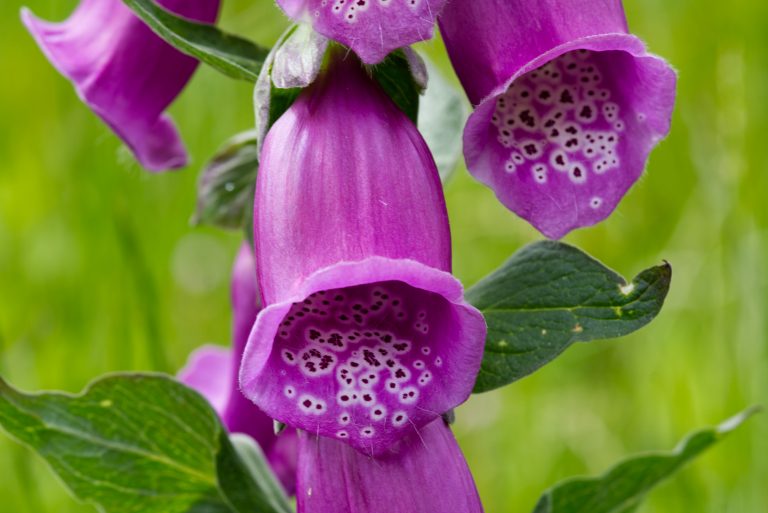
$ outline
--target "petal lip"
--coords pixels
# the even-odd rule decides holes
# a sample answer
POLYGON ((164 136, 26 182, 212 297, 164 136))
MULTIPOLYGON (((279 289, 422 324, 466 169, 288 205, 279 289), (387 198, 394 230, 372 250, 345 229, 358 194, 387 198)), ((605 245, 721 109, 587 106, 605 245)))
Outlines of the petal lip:
MULTIPOLYGON (((277 377, 265 372, 269 358, 272 354, 279 325, 294 303, 302 301, 311 294, 319 291, 387 281, 401 281, 417 289, 434 293, 441 296, 452 305, 461 329, 459 345, 462 356, 457 362, 450 362, 460 370, 452 374, 454 381, 444 395, 443 402, 431 418, 413 426, 417 429, 443 412, 461 404, 470 396, 482 358, 484 342, 487 329, 484 318, 478 310, 464 301, 462 284, 449 273, 432 268, 413 260, 397 259, 376 256, 357 262, 344 262, 321 269, 296 286, 288 298, 265 308, 259 315, 251 332, 240 369, 240 387, 244 394, 270 416, 290 425, 295 425, 291 417, 274 397, 283 391, 276 381, 277 377)), ((404 435, 394 436, 390 435, 367 446, 355 448, 372 456, 379 454, 404 435)))
POLYGON ((434 27, 437 17, 447 0, 364 0, 346 3, 342 0, 277 0, 278 5, 289 17, 298 22, 311 23, 317 32, 350 48, 367 64, 376 64, 382 61, 390 52, 417 42, 431 39, 434 34, 434 27))
MULTIPOLYGON (((53 67, 71 81, 79 98, 119 136, 145 169, 153 172, 180 168, 188 164, 188 156, 177 128, 164 110, 184 88, 197 66, 196 60, 177 51, 157 36, 119 0, 83 0, 66 21, 54 23, 42 20, 25 7, 20 12, 21 20, 53 67), (108 39, 101 36, 106 29, 114 34, 108 39)), ((180 15, 203 22, 214 22, 218 12, 219 0, 209 0, 179 5, 172 0, 161 2, 163 6, 180 15)))
POLYGON ((619 197, 613 199, 601 215, 593 217, 586 222, 577 218, 565 223, 548 223, 529 213, 522 211, 511 197, 508 189, 497 183, 499 172, 495 171, 483 141, 483 131, 488 123, 496 98, 507 90, 517 79, 564 54, 574 50, 590 50, 596 52, 622 52, 632 57, 637 66, 657 75, 656 91, 650 102, 657 115, 648 117, 648 125, 653 134, 645 141, 639 141, 646 158, 655 145, 669 133, 675 100, 676 74, 672 67, 663 59, 648 52, 642 41, 634 35, 623 33, 613 33, 583 37, 561 44, 538 56, 515 71, 507 80, 500 84, 481 100, 467 122, 463 137, 464 154, 469 172, 482 183, 492 189, 501 203, 522 217, 548 238, 559 239, 575 229, 593 225, 608 217, 621 199, 642 173, 644 165, 630 171, 632 179, 619 197))
POLYGON ((230 392, 229 388, 232 374, 232 360, 231 351, 223 347, 209 344, 195 349, 189 356, 185 365, 177 374, 178 381, 199 392, 211 405, 218 414, 222 416, 226 408, 230 392))

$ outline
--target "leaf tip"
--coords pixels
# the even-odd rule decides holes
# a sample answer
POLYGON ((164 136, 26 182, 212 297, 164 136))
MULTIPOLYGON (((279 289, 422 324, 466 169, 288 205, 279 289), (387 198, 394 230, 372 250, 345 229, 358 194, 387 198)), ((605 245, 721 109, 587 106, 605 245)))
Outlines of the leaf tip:
POLYGON ((719 434, 724 435, 729 433, 737 428, 750 418, 755 415, 762 412, 764 408, 762 405, 754 405, 733 416, 719 424, 716 429, 719 434))

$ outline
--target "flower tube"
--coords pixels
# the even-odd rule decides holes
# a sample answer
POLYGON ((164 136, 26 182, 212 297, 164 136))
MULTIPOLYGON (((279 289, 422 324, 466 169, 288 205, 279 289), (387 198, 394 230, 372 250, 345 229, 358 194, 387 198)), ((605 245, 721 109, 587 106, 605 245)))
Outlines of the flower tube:
POLYGON ((464 151, 468 169, 477 179, 492 188, 501 202, 550 238, 560 238, 575 228, 592 225, 606 218, 641 175, 651 149, 668 133, 675 95, 676 74, 664 60, 648 54, 642 41, 629 33, 620 0, 479 0, 449 2, 439 21, 451 61, 472 103, 477 106, 467 123, 464 134, 464 151))
POLYGON ((305 21, 311 23, 316 31, 349 47, 367 64, 375 64, 384 59, 391 51, 432 37, 436 17, 445 4, 447 0, 277 0, 278 5, 292 18, 297 21, 305 21))
POLYGON ((300 432, 297 495, 297 512, 302 513, 408 513, 412 512, 429 513, 459 512, 464 513, 480 513, 483 509, 471 473, 450 428, 440 419, 436 419, 416 433, 410 434, 374 460, 341 442, 300 432))
POLYGON ((254 229, 262 295, 265 305, 250 335, 241 370, 241 390, 270 416, 314 434, 339 439, 372 456, 465 400, 471 392, 482 356, 486 325, 481 314, 464 301, 461 284, 451 276, 450 236, 444 198, 434 162, 418 130, 366 74, 356 57, 342 59, 337 50, 330 65, 273 126, 264 141, 256 190, 254 229))
POLYGON ((233 433, 243 433, 250 436, 260 445, 272 468, 289 494, 295 490, 296 474, 297 442, 295 430, 286 430, 279 436, 275 436, 271 419, 243 396, 238 387, 237 373, 248 336, 260 307, 254 257, 251 249, 244 244, 239 252, 235 263, 232 282, 233 324, 233 350, 215 346, 206 346, 197 350, 191 355, 187 364, 179 373, 179 380, 202 394, 219 414, 228 430, 233 433))
MULTIPOLYGON (((72 82, 80 98, 125 142, 141 165, 152 172, 185 166, 187 162, 187 154, 174 123, 164 111, 183 89, 197 66, 197 60, 177 51, 156 35, 119 0, 82 0, 72 15, 65 22, 53 23, 38 19, 25 7, 21 13, 22 20, 46 56, 58 71, 72 82)), ((196 21, 211 23, 215 21, 219 7, 219 0, 161 0, 159 4, 177 14, 196 21)))

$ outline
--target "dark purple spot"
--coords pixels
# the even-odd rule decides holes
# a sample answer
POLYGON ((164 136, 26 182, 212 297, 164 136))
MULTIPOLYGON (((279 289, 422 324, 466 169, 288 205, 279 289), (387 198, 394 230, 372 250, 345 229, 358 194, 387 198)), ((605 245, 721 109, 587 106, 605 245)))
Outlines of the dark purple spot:
POLYGON ((522 123, 527 126, 531 128, 535 127, 535 119, 532 115, 530 109, 526 109, 519 114, 519 118, 522 123))
POLYGON ((586 105, 584 106, 583 106, 579 114, 579 116, 585 119, 588 119, 592 117, 593 113, 592 109, 590 106, 586 105))

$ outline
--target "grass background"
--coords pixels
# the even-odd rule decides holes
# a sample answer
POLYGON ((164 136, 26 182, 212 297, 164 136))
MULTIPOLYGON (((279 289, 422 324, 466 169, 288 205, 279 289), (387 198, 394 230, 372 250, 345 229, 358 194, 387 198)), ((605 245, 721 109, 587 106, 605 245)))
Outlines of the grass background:
MULTIPOLYGON (((650 449, 669 449, 689 430, 717 422, 753 403, 768 404, 768 284, 765 270, 768 251, 768 173, 766 167, 768 120, 768 4, 755 0, 627 0, 630 27, 680 71, 679 96, 672 134, 652 155, 648 171, 608 221, 565 238, 628 276, 665 258, 674 265, 673 285, 666 307, 655 323, 626 339, 577 346, 538 373, 502 390, 476 396, 459 409, 456 430, 489 512, 530 512, 540 492, 557 480, 577 474, 597 474, 627 454, 650 449)), ((114 136, 78 101, 69 84, 47 63, 19 22, 19 0, 0 2, 0 194, 0 374, 20 388, 78 391, 92 378, 105 372, 130 369, 176 371, 193 348, 208 342, 228 343, 229 333, 228 274, 240 234, 190 227, 197 170, 227 136, 252 125, 251 88, 202 68, 172 109, 195 162, 183 172, 152 176, 140 170, 114 136)), ((757 513, 768 511, 768 420, 763 413, 652 495, 640 512, 757 513)), ((469 286, 538 234, 495 202, 493 195, 460 170, 446 189, 453 230, 456 275, 469 286)), ((3 435, 0 439, 0 512, 88 512, 93 508, 75 503, 39 458, 3 435)), ((268 0, 226 0, 222 25, 267 45, 275 39, 286 22, 268 0)), ((38 16, 61 20, 74 8, 75 0, 27 0, 38 16)), ((448 70, 439 41, 421 45, 448 70)))

